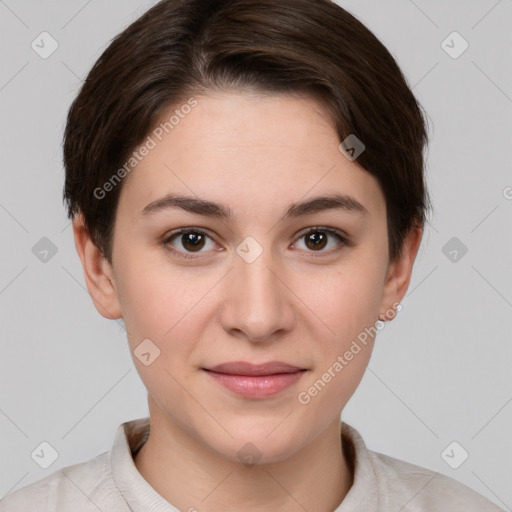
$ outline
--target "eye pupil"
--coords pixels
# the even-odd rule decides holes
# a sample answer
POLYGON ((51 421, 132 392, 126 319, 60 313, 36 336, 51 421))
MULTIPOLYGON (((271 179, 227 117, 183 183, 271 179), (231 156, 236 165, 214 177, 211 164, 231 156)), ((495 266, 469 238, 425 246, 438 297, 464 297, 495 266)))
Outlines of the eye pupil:
POLYGON ((311 241, 313 242, 313 246, 311 247, 318 249, 318 248, 322 249, 325 247, 326 243, 327 237, 325 233, 317 232, 313 232, 306 237, 307 243, 311 241))
POLYGON ((194 233, 192 232, 190 233, 183 234, 182 238, 183 246, 188 249, 190 248, 186 246, 189 244, 193 249, 202 248, 204 244, 204 237, 203 235, 199 233, 194 233))

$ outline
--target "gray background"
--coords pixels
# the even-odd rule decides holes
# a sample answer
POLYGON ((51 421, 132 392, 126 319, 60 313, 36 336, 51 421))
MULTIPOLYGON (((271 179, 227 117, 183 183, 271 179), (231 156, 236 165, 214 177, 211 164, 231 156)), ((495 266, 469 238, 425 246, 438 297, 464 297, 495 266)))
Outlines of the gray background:
MULTIPOLYGON (((512 177, 510 155, 512 144, 512 77, 510 55, 512 44, 512 0, 338 1, 368 25, 392 52, 431 119, 431 141, 428 153, 428 180, 435 209, 421 248, 401 313, 380 332, 367 374, 344 413, 344 420, 358 428, 370 448, 440 472, 463 482, 507 510, 512 508, 512 387, 510 327, 512 308, 512 177), (440 455, 454 440, 468 452, 470 457, 455 470, 440 455), (448 55, 441 43, 456 30, 470 46, 458 59, 448 55)), ((0 363, 0 497, 62 467, 87 460, 110 448, 119 423, 147 415, 145 391, 131 360, 122 323, 104 319, 97 313, 85 288, 82 270, 61 200, 62 181, 61 142, 66 112, 88 71, 112 37, 156 2, 150 1, 0 1, 1 66, 0 75, 1 176, 0 199, 1 253, 0 278, 1 352, 0 363), (39 468, 30 455, 45 440, 57 450, 59 457, 48 469, 39 468), (45 60, 30 47, 43 30, 49 32, 60 46, 45 60), (58 251, 41 262, 39 241, 46 236, 58 251)), ((462 48, 461 41, 450 37, 444 45, 452 54, 462 48)), ((456 447, 448 460, 459 463, 461 449, 456 447)))

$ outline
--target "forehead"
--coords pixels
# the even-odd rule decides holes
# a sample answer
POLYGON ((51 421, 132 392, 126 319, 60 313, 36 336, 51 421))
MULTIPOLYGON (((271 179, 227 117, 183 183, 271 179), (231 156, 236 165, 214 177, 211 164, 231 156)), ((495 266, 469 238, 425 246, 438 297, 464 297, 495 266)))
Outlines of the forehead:
POLYGON ((152 147, 132 171, 124 184, 120 202, 131 204, 130 210, 139 212, 149 204, 169 193, 175 193, 202 198, 229 205, 231 211, 270 208, 294 203, 309 196, 346 194, 377 214, 382 213, 385 203, 376 179, 354 162, 346 158, 339 149, 340 141, 324 106, 314 98, 292 95, 262 95, 247 93, 216 93, 194 96, 195 107, 181 110, 179 105, 169 109, 147 139, 152 147))

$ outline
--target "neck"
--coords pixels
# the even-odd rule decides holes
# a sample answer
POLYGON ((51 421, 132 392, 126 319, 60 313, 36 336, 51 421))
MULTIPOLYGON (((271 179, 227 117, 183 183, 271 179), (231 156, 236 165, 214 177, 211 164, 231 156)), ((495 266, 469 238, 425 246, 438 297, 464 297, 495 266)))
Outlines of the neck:
POLYGON ((351 467, 343 453, 340 420, 335 421, 314 441, 303 447, 288 459, 273 463, 248 465, 228 459, 196 439, 166 417, 151 414, 151 429, 149 438, 134 459, 137 469, 145 479, 161 496, 178 509, 186 511, 215 512, 230 510, 258 512, 310 510, 332 512, 343 500, 352 484, 353 477, 351 467))

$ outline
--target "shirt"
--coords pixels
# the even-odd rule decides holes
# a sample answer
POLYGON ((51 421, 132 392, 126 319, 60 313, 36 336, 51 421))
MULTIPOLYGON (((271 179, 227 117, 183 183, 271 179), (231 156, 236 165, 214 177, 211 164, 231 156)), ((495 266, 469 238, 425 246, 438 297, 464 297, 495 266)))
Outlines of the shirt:
MULTIPOLYGON (((153 489, 138 471, 134 463, 133 457, 149 437, 150 422, 148 417, 125 422, 119 426, 112 449, 88 461, 65 467, 42 479, 10 493, 0 501, 0 512, 99 512, 181 512, 153 489)), ((339 423, 345 453, 354 473, 353 483, 343 502, 332 512, 421 512, 505 512, 491 502, 469 488, 453 479, 438 473, 367 449, 362 438, 356 430, 344 422, 339 423)))

